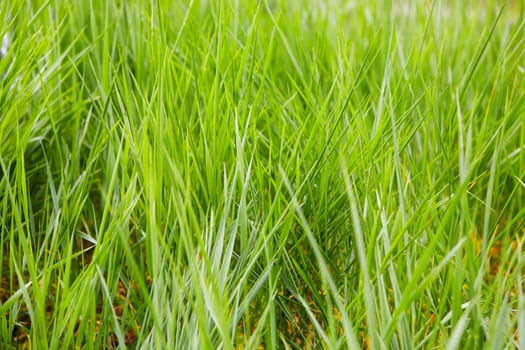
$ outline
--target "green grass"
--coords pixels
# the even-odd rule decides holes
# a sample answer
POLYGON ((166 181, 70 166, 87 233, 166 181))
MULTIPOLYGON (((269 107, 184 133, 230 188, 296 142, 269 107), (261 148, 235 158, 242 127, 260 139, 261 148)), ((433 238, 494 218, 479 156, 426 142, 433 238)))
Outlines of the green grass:
POLYGON ((0 348, 67 349, 135 348, 154 349, 344 349, 504 349, 525 348, 525 1, 433 1, 253 0, 123 1, 3 0, 0 5, 0 38, 9 33, 11 45, 0 63, 0 261, 0 348))

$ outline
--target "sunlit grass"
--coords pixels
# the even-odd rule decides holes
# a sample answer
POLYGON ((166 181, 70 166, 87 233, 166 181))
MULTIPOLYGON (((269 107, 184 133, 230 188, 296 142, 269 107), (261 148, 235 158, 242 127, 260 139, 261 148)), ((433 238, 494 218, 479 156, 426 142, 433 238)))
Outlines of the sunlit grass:
POLYGON ((304 0, 224 1, 33 1, 3 1, 0 5, 0 241, 0 348, 69 349, 133 348, 184 349, 300 349, 525 348, 524 240, 525 230, 525 3, 521 1, 310 1, 304 0))

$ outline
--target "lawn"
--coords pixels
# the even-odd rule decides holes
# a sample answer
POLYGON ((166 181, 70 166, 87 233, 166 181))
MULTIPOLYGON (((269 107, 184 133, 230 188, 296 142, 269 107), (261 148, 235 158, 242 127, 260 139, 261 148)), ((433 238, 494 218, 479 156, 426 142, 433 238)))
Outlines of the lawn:
POLYGON ((3 0, 0 5, 0 349, 437 349, 525 349, 525 0, 376 0, 127 0, 3 0))

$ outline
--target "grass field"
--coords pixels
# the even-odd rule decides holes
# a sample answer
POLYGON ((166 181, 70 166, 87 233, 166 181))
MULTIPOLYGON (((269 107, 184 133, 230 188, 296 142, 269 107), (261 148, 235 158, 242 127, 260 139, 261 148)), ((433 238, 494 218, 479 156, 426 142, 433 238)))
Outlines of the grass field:
POLYGON ((123 1, 5 0, 0 3, 0 38, 4 38, 0 64, 0 349, 101 349, 124 348, 163 349, 525 349, 525 1, 277 0, 135 0, 123 1))

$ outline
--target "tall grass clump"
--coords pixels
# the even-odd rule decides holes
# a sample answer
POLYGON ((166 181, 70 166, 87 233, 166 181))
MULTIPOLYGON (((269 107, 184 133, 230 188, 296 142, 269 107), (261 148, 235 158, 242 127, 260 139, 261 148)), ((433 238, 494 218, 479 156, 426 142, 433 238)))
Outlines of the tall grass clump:
POLYGON ((525 2, 521 0, 446 1, 238 0, 115 1, 5 0, 0 5, 0 338, 1 349, 100 349, 123 348, 162 349, 504 349, 525 348, 525 2))

